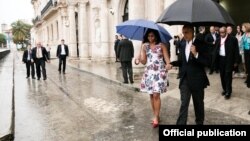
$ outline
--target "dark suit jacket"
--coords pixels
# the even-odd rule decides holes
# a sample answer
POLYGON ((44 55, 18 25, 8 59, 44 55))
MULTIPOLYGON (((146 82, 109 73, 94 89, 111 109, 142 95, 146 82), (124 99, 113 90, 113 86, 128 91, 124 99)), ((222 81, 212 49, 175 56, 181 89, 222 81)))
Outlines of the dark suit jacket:
MULTIPOLYGON (((208 33, 205 37, 205 41, 209 48, 209 50, 207 50, 211 53, 209 54, 213 54, 213 52, 215 47, 216 46, 212 43, 217 41, 215 41, 214 40, 214 39, 211 33, 208 33)), ((216 40, 220 39, 219 38, 219 35, 217 34, 215 34, 216 38, 216 40)))
MULTIPOLYGON (((60 57, 61 53, 61 44, 57 46, 57 57, 60 57)), ((69 54, 68 46, 64 44, 64 45, 66 56, 70 55, 69 54)))
MULTIPOLYGON (((232 71, 234 67, 234 64, 239 64, 239 50, 237 38, 233 37, 235 36, 228 35, 228 36, 225 42, 225 46, 226 60, 226 70, 228 71, 232 71)), ((214 61, 218 60, 220 49, 220 45, 221 39, 219 38, 216 43, 215 46, 215 53, 213 58, 213 62, 216 62, 214 61)))
MULTIPOLYGON (((23 54, 22 61, 25 63, 27 63, 28 59, 27 61, 28 57, 28 50, 25 50, 23 54)), ((30 58, 31 60, 33 58, 32 54, 32 50, 31 49, 30 58)))
MULTIPOLYGON (((50 60, 48 56, 48 53, 45 47, 41 47, 42 53, 42 59, 45 61, 50 60)), ((35 62, 37 59, 36 55, 37 51, 37 47, 36 47, 32 49, 32 57, 34 60, 35 62)))
POLYGON ((120 41, 118 45, 118 57, 120 60, 121 61, 132 61, 132 59, 134 56, 134 49, 133 44, 130 40, 126 39, 124 39, 120 41))
POLYGON ((196 58, 191 54, 189 55, 189 59, 187 63, 186 58, 185 50, 186 46, 186 41, 184 40, 183 39, 180 43, 180 57, 178 61, 171 62, 172 65, 176 66, 180 66, 180 80, 179 87, 180 87, 185 77, 188 81, 189 87, 193 89, 202 89, 206 88, 209 84, 209 81, 206 74, 205 70, 205 66, 209 65, 208 64, 208 59, 206 55, 205 55, 207 51, 206 44, 203 43, 205 42, 197 39, 196 38, 193 44, 196 46, 196 49, 198 53, 198 58, 196 58))

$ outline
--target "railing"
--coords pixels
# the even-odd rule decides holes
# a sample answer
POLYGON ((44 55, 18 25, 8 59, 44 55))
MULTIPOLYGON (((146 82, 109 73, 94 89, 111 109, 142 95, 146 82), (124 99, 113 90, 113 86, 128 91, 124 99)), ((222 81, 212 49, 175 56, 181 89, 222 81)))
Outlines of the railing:
POLYGON ((54 1, 50 0, 46 5, 41 12, 41 15, 43 15, 49 8, 53 6, 53 2, 54 1))

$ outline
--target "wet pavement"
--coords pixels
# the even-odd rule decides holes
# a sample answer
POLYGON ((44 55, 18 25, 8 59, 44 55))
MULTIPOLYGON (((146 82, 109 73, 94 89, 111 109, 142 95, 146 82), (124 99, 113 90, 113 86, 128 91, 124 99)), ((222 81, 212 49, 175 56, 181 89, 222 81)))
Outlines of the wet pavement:
MULTIPOLYGON (((52 64, 46 64, 48 78, 46 81, 42 80, 26 79, 26 74, 25 65, 21 63, 21 55, 20 53, 15 56, 16 61, 15 66, 15 141, 115 141, 135 140, 138 141, 154 141, 158 140, 158 129, 153 129, 150 124, 152 116, 151 108, 148 95, 137 91, 139 80, 134 84, 121 84, 119 64, 101 64, 95 63, 95 66, 84 63, 76 63, 71 61, 68 65, 76 67, 68 67, 65 75, 57 73, 57 60, 52 60, 52 64), (93 70, 86 71, 84 64, 93 70), (91 74, 98 70, 101 71, 96 75, 91 74), (105 75, 109 75, 113 77, 108 79, 105 75), (76 69, 77 65, 80 69, 76 69), (108 69, 102 69, 104 67, 108 69)), ((178 80, 175 79, 175 75, 170 74, 170 87, 167 93, 162 95, 161 124, 175 124, 177 117, 180 104, 178 97, 178 80)), ((237 116, 223 112, 215 108, 211 108, 207 105, 206 110, 206 117, 205 124, 250 124, 250 120, 246 118, 237 116)), ((245 107, 240 104, 234 103, 234 100, 243 99, 249 100, 249 96, 244 94, 238 97, 233 97, 229 101, 225 101, 220 95, 216 96, 207 96, 209 102, 216 104, 217 101, 226 110, 232 105, 237 105, 239 110, 242 111, 240 106, 245 107)), ((190 104, 188 124, 194 124, 194 117, 193 106, 190 104)), ((210 89, 207 91, 219 91, 219 90, 210 89)))
POLYGON ((0 86, 0 141, 2 138, 7 139, 13 137, 13 114, 13 68, 14 61, 13 58, 13 54, 7 54, 6 57, 4 57, 5 55, 2 54, 4 50, 1 49, 0 51, 1 57, 3 57, 5 58, 0 59, 0 79, 1 77, 0 86))

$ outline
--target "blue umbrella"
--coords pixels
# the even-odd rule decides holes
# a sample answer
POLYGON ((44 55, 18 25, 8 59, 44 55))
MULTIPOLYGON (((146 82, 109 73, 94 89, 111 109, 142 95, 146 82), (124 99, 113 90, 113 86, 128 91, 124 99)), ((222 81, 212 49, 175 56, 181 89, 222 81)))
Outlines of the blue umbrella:
POLYGON ((153 29, 157 31, 158 31, 161 41, 161 42, 165 43, 169 42, 172 38, 168 31, 166 29, 152 21, 141 19, 137 19, 139 20, 130 20, 122 23, 116 26, 117 33, 124 35, 127 38, 136 40, 140 40, 142 41, 145 34, 148 29, 153 29))

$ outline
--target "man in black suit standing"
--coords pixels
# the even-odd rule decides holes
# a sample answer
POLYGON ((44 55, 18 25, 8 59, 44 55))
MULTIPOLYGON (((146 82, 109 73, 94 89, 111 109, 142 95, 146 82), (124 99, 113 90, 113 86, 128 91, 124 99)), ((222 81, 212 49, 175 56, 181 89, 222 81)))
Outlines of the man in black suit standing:
POLYGON ((69 54, 68 46, 64 44, 64 38, 63 40, 62 38, 61 43, 62 44, 58 45, 57 50, 57 56, 59 59, 59 66, 58 70, 60 74, 61 72, 61 66, 63 63, 63 74, 65 74, 66 66, 66 58, 69 54))
POLYGON ((218 60, 220 68, 220 74, 221 82, 223 90, 222 95, 225 96, 225 99, 229 99, 231 97, 232 89, 232 73, 234 68, 237 67, 237 66, 239 62, 239 50, 238 43, 237 39, 233 36, 228 34, 227 31, 226 27, 221 27, 219 31, 220 31, 220 38, 217 40, 215 48, 216 49, 215 54, 214 56, 218 58, 214 58, 213 61, 218 60))
POLYGON ((128 84, 128 76, 129 74, 129 79, 131 84, 133 84, 134 83, 133 78, 132 60, 132 59, 134 56, 134 50, 133 43, 129 40, 123 36, 122 37, 123 39, 119 42, 118 49, 118 55, 120 61, 121 61, 123 76, 125 85, 126 84, 128 84))
POLYGON ((214 71, 218 72, 218 64, 217 62, 213 62, 212 58, 213 60, 213 58, 215 47, 215 43, 217 39, 218 41, 219 35, 219 34, 215 32, 215 28, 216 27, 212 26, 210 28, 210 33, 208 33, 205 37, 205 42, 206 42, 209 49, 208 51, 209 53, 209 65, 210 69, 209 74, 213 74, 214 71))
POLYGON ((172 62, 171 64, 180 66, 180 81, 179 86, 181 97, 181 105, 179 113, 179 116, 177 120, 177 125, 187 125, 188 109, 189 105, 191 96, 192 96, 196 118, 195 121, 197 125, 203 125, 205 115, 204 112, 204 89, 209 85, 209 81, 206 75, 205 69, 205 65, 206 67, 208 63, 206 52, 207 51, 205 45, 204 41, 200 41, 198 38, 194 39, 194 30, 193 26, 189 25, 184 25, 182 31, 183 35, 184 35, 183 39, 180 44, 180 54, 181 56, 179 61, 172 62))
POLYGON ((30 74, 30 69, 31 67, 31 71, 32 79, 35 79, 35 75, 34 62, 32 58, 32 51, 30 45, 29 47, 28 45, 27 50, 24 51, 22 60, 24 64, 25 62, 26 66, 27 76, 26 78, 29 78, 30 74))
POLYGON ((45 47, 42 47, 41 42, 37 42, 37 46, 32 49, 32 54, 34 61, 36 65, 37 79, 38 80, 40 80, 41 76, 41 72, 40 68, 42 68, 43 80, 46 80, 47 78, 46 72, 45 63, 46 62, 50 63, 50 58, 49 60, 48 54, 45 47))

